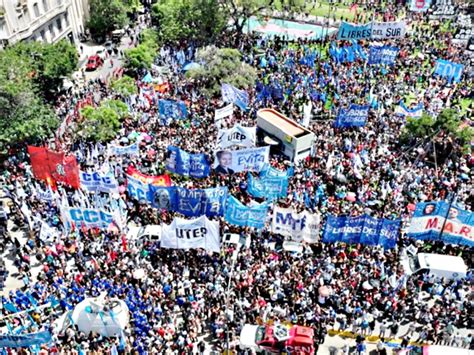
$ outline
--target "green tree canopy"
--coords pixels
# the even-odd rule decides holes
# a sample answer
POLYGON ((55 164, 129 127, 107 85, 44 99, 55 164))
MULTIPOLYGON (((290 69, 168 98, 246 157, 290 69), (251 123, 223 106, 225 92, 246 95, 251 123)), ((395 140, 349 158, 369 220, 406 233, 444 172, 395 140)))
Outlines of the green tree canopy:
POLYGON ((109 33, 114 30, 122 28, 128 23, 127 13, 130 9, 128 8, 129 2, 121 0, 90 0, 89 3, 90 15, 88 23, 87 21, 87 26, 90 30, 93 37, 98 38, 104 38, 109 33))
POLYGON ((220 92, 221 84, 226 83, 230 84, 240 89, 246 89, 254 85, 256 80, 256 73, 255 69, 241 60, 241 55, 238 50, 230 48, 217 48, 213 46, 209 46, 198 51, 196 57, 196 61, 202 65, 198 68, 192 69, 187 72, 187 76, 197 80, 203 87, 204 92, 210 95, 214 95, 220 92))
POLYGON ((135 81, 132 77, 126 75, 116 80, 112 81, 111 86, 112 89, 117 93, 123 96, 127 96, 135 94, 138 92, 137 87, 135 81))
POLYGON ((146 69, 150 69, 156 55, 158 48, 158 35, 156 31, 151 29, 147 29, 142 32, 140 38, 140 44, 136 47, 125 51, 125 66, 129 69, 133 70, 146 69))

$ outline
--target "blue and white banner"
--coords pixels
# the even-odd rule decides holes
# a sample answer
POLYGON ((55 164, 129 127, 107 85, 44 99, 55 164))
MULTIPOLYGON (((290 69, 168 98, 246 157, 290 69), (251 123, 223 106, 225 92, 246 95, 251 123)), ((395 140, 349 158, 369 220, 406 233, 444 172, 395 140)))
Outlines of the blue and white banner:
POLYGON ((263 147, 230 151, 226 150, 217 151, 215 154, 214 168, 216 173, 225 175, 245 171, 252 171, 259 172, 269 161, 269 146, 263 147))
POLYGON ((462 74, 464 69, 464 65, 445 60, 438 59, 435 67, 434 74, 446 78, 450 82, 454 81, 455 82, 460 82, 462 74))
POLYGON ((254 177, 249 172, 248 177, 248 185, 247 189, 248 193, 255 197, 260 198, 266 198, 270 199, 286 197, 288 193, 288 176, 279 177, 281 176, 273 177, 268 175, 261 178, 254 177))
POLYGON ((182 101, 177 101, 160 99, 158 102, 158 107, 159 113, 161 118, 168 120, 173 119, 186 119, 188 114, 186 104, 182 101))
POLYGON ((220 252, 220 241, 219 222, 209 220, 204 216, 199 218, 188 220, 177 218, 176 217, 170 225, 163 225, 162 230, 162 234, 160 244, 162 248, 183 249, 191 249, 200 248, 214 252, 220 252))
POLYGON ((393 248, 396 244, 398 239, 401 221, 399 220, 378 219, 367 215, 356 217, 337 217, 328 215, 322 241, 326 243, 339 242, 343 242, 349 244, 381 245, 386 249, 393 248))
POLYGON ((189 176, 196 178, 203 178, 209 176, 210 168, 206 155, 202 153, 198 154, 190 154, 183 150, 179 148, 173 146, 169 146, 167 151, 166 168, 169 171, 180 175, 189 176))
POLYGON ((259 204, 253 201, 253 202, 250 206, 246 206, 234 197, 230 196, 227 202, 227 205, 225 213, 225 220, 230 223, 236 225, 244 227, 250 227, 258 229, 262 229, 265 225, 266 220, 268 212, 269 205, 266 203, 259 204))
POLYGON ((340 24, 337 39, 340 40, 353 40, 366 39, 370 38, 371 34, 371 30, 372 24, 370 23, 361 25, 357 25, 352 23, 344 22, 344 21, 340 24))
POLYGON ((275 168, 268 164, 266 165, 265 165, 260 174, 260 177, 290 177, 294 175, 294 167, 293 165, 288 168, 287 171, 281 171, 275 168))
POLYGON ((227 199, 228 187, 220 187, 204 189, 188 189, 181 187, 162 187, 150 185, 149 199, 154 207, 178 212, 186 216, 191 217, 205 215, 209 217, 219 216, 223 217, 227 199))
POLYGON ((70 224, 74 223, 80 229, 83 225, 87 228, 92 228, 107 229, 114 220, 113 214, 99 209, 83 208, 78 207, 76 208, 67 208, 64 214, 66 219, 70 224))
POLYGON ((466 245, 471 247, 474 246, 474 213, 459 208, 453 203, 450 207, 448 202, 442 201, 430 202, 418 203, 414 212, 412 220, 407 232, 407 236, 418 239, 440 240, 446 243, 450 243, 466 245))
POLYGON ((139 153, 139 141, 127 146, 122 146, 112 145, 108 146, 110 147, 111 154, 118 155, 127 155, 125 154, 134 155, 138 155, 139 153))
POLYGON ((314 243, 319 240, 320 220, 320 216, 317 214, 312 214, 306 211, 297 214, 292 208, 285 208, 275 207, 274 209, 272 223, 272 232, 281 235, 290 237, 294 240, 299 241, 304 241, 310 243, 314 243))
POLYGON ((217 139, 217 147, 221 149, 227 148, 231 146, 238 146, 245 147, 249 148, 255 146, 256 136, 256 127, 244 127, 237 123, 235 126, 229 129, 219 129, 217 139))
POLYGON ((360 127, 365 126, 368 115, 369 105, 360 105, 350 104, 350 108, 346 109, 341 108, 339 111, 334 124, 335 127, 360 127))
POLYGON ((33 346, 37 346, 48 343, 52 341, 52 334, 48 331, 41 331, 41 332, 25 334, 17 335, 12 335, 4 334, 0 335, 0 348, 27 348, 33 346))
POLYGON ((398 115, 405 117, 420 118, 422 115, 424 106, 422 102, 419 103, 415 106, 411 108, 407 108, 402 100, 400 103, 398 107, 396 108, 395 113, 398 115))
POLYGON ((388 39, 401 38, 405 36, 406 30, 406 21, 398 21, 396 22, 373 22, 371 30, 371 39, 379 40, 384 39, 388 39))
POLYGON ((431 0, 411 0, 410 5, 410 11, 419 12, 424 12, 428 10, 431 4, 431 0))
POLYGON ((240 90, 229 84, 224 83, 221 87, 222 100, 225 102, 232 103, 234 104, 244 111, 248 110, 249 100, 248 93, 244 90, 240 90))
POLYGON ((389 65, 393 65, 399 52, 399 48, 392 46, 385 45, 383 46, 370 46, 369 48, 370 50, 368 64, 372 65, 375 64, 389 65))
POLYGON ((110 173, 105 175, 100 174, 97 172, 92 173, 88 173, 80 171, 80 181, 81 187, 88 191, 93 192, 118 193, 118 184, 114 176, 110 173))
POLYGON ((129 196, 138 201, 142 201, 151 202, 150 198, 149 197, 149 187, 150 185, 135 178, 134 178, 129 175, 127 175, 127 189, 129 196))

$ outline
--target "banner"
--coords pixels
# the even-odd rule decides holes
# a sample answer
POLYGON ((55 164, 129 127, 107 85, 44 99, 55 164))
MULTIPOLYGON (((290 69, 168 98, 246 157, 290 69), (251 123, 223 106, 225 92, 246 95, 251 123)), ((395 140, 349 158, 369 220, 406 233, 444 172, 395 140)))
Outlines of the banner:
POLYGON ((33 346, 38 346, 44 344, 50 343, 52 340, 52 334, 48 331, 41 331, 41 332, 25 334, 18 335, 14 335, 4 334, 0 335, 0 348, 27 348, 33 346))
POLYGON ((217 122, 224 118, 232 115, 233 113, 233 104, 231 103, 226 106, 222 108, 218 109, 215 110, 215 122, 217 122))
POLYGON ((259 172, 269 161, 269 146, 256 148, 246 149, 230 151, 226 150, 217 151, 215 154, 214 168, 216 173, 221 174, 231 174, 244 171, 254 171, 259 172))
POLYGON ((231 146, 240 146, 249 148, 255 146, 256 136, 256 127, 244 127, 238 124, 233 127, 229 129, 220 129, 218 132, 217 144, 218 148, 224 149, 231 146))
POLYGON ((113 214, 101 210, 88 208, 82 208, 78 207, 76 208, 67 208, 64 215, 67 221, 65 222, 73 223, 79 228, 83 226, 87 228, 92 228, 107 229, 114 220, 113 214))
POLYGON ((177 101, 160 99, 158 102, 158 110, 161 117, 168 120, 173 119, 183 119, 187 118, 188 112, 187 114, 187 109, 186 104, 182 101, 177 101))
POLYGON ((203 178, 209 176, 210 170, 210 166, 207 158, 204 153, 194 154, 190 154, 183 150, 179 148, 173 146, 169 146, 167 152, 166 165, 166 169, 169 171, 180 175, 189 176, 196 178, 203 178))
POLYGON ((349 108, 345 109, 341 108, 339 111, 334 124, 335 127, 358 127, 365 126, 368 115, 369 105, 360 105, 350 104, 349 108))
POLYGON ((434 74, 442 77, 447 79, 451 83, 452 81, 456 82, 460 81, 464 69, 464 65, 445 60, 438 59, 435 67, 434 74))
POLYGON ((144 174, 139 171, 134 167, 130 165, 127 169, 127 175, 131 176, 131 177, 140 181, 145 184, 150 184, 156 186, 171 186, 171 180, 170 176, 165 174, 163 175, 153 176, 144 174))
POLYGON ((136 142, 130 145, 126 146, 110 145, 110 149, 112 154, 115 155, 119 155, 117 156, 129 154, 130 155, 138 155, 139 153, 139 141, 136 142))
POLYGON ((227 202, 227 205, 225 213, 225 220, 230 223, 236 225, 244 227, 250 227, 258 229, 262 229, 265 225, 269 205, 265 202, 261 204, 254 202, 249 206, 245 206, 238 200, 234 197, 230 196, 227 202))
POLYGON ((424 12, 428 10, 431 4, 431 0, 411 0, 410 7, 410 11, 419 12, 424 12))
POLYGON ((66 157, 63 152, 54 152, 44 147, 40 147, 28 146, 28 153, 30 157, 33 173, 36 179, 46 181, 49 186, 56 187, 56 182, 61 182, 78 190, 80 186, 79 172, 76 157, 72 155, 66 157))
POLYGON ((247 92, 243 90, 240 90, 229 84, 221 84, 222 101, 232 103, 234 104, 244 111, 248 110, 249 101, 249 97, 247 92))
POLYGON ((214 252, 220 252, 220 245, 219 222, 209 220, 204 216, 199 218, 190 220, 175 218, 171 224, 172 225, 163 225, 161 241, 161 248, 182 249, 191 249, 200 248, 214 252))
POLYGON ((340 24, 337 39, 340 40, 353 40, 366 39, 370 38, 371 34, 371 27, 372 27, 371 23, 361 25, 357 25, 352 23, 344 22, 344 21, 340 24))
POLYGON ((401 38, 405 36, 406 30, 406 21, 400 21, 398 22, 373 22, 371 30, 371 39, 386 39, 401 38))
POLYGON ((288 168, 287 171, 281 171, 275 168, 268 164, 266 165, 265 165, 260 174, 261 177, 290 177, 294 175, 294 167, 293 165, 288 168))
POLYGON ((378 219, 367 215, 356 217, 337 217, 329 215, 327 219, 322 241, 326 243, 337 242, 343 242, 349 244, 382 245, 386 249, 393 248, 396 244, 398 239, 401 221, 399 220, 378 219))
POLYGON ((320 218, 319 214, 312 214, 306 211, 297 214, 292 208, 285 208, 275 207, 274 209, 272 223, 272 232, 281 235, 290 237, 294 240, 299 241, 304 241, 310 243, 314 243, 319 240, 320 218))
POLYGON ((218 216, 223 216, 227 199, 228 187, 220 187, 204 189, 188 189, 180 187, 165 187, 149 186, 150 192, 148 199, 155 208, 164 209, 178 212, 186 216, 191 217, 205 215, 209 217, 218 216))
POLYGON ((388 65, 393 65, 399 52, 399 48, 392 46, 384 45, 386 46, 370 46, 369 49, 370 50, 368 64, 371 65, 377 64, 388 65))
POLYGON ((80 173, 80 179, 81 187, 86 190, 92 192, 117 193, 118 193, 118 184, 114 176, 111 174, 102 175, 96 172, 92 173, 81 172, 80 173))
POLYGON ((414 212, 412 220, 407 232, 408 236, 413 238, 420 239, 440 240, 447 243, 460 244, 470 246, 474 246, 474 213, 461 209, 454 205, 449 206, 449 203, 442 201, 437 202, 430 202, 418 203, 414 212))
POLYGON ((126 175, 127 179, 127 191, 129 196, 134 199, 138 201, 142 201, 151 202, 149 199, 149 184, 144 182, 139 179, 135 178, 130 175, 126 175))
POLYGON ((279 176, 273 177, 268 175, 261 178, 254 178, 249 172, 248 177, 248 185, 247 189, 248 193, 255 197, 260 198, 267 198, 269 199, 286 197, 288 193, 288 177, 286 176, 281 177, 279 176))
POLYGON ((396 108, 395 113, 398 115, 405 117, 420 118, 422 115, 424 106, 422 102, 418 103, 415 107, 411 108, 407 108, 402 100, 400 103, 398 107, 396 108))

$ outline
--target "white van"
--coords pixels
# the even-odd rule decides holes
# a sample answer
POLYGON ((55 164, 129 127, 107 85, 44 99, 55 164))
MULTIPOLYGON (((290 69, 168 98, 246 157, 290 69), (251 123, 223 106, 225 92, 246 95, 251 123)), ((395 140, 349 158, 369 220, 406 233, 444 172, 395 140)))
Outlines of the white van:
POLYGON ((162 228, 161 225, 147 225, 142 227, 134 226, 130 226, 127 235, 127 239, 135 243, 135 247, 140 247, 146 242, 159 242, 161 239, 162 228))
POLYGON ((467 267, 464 261, 461 257, 437 254, 420 253, 416 255, 404 255, 400 262, 404 269, 405 273, 409 276, 415 273, 429 271, 430 275, 442 278, 451 279, 457 279, 466 277, 467 271, 467 267))

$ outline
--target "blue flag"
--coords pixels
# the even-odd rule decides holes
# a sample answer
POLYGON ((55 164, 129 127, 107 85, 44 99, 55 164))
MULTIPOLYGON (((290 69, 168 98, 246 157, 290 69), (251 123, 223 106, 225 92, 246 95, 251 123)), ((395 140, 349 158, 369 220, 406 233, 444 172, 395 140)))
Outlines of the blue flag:
POLYGON ((251 206, 245 206, 238 200, 234 197, 230 196, 227 202, 227 205, 225 213, 225 218, 229 223, 240 226, 245 227, 251 227, 261 229, 265 226, 269 205, 266 203, 259 204, 254 202, 251 206))
POLYGON ((461 79, 464 68, 464 65, 445 60, 438 59, 435 67, 434 74, 442 77, 447 79, 450 83, 453 81, 458 83, 461 79))
POLYGON ((171 119, 183 119, 187 118, 188 113, 187 112, 187 108, 184 102, 180 101, 166 100, 160 99, 158 102, 158 108, 160 117, 168 121, 171 119))
POLYGON ((222 99, 224 102, 233 103, 244 111, 248 110, 249 101, 249 97, 247 92, 243 90, 240 90, 229 84, 221 84, 221 89, 222 99))
POLYGON ((209 176, 210 170, 210 166, 207 159, 206 155, 204 153, 194 154, 190 154, 183 150, 179 148, 173 146, 169 146, 168 149, 166 163, 166 169, 169 171, 180 175, 189 176, 196 178, 203 178, 209 176))
POLYGON ((398 47, 385 45, 383 46, 370 46, 369 49, 370 50, 368 64, 372 65, 377 64, 388 65, 392 65, 394 64, 399 51, 398 47))

